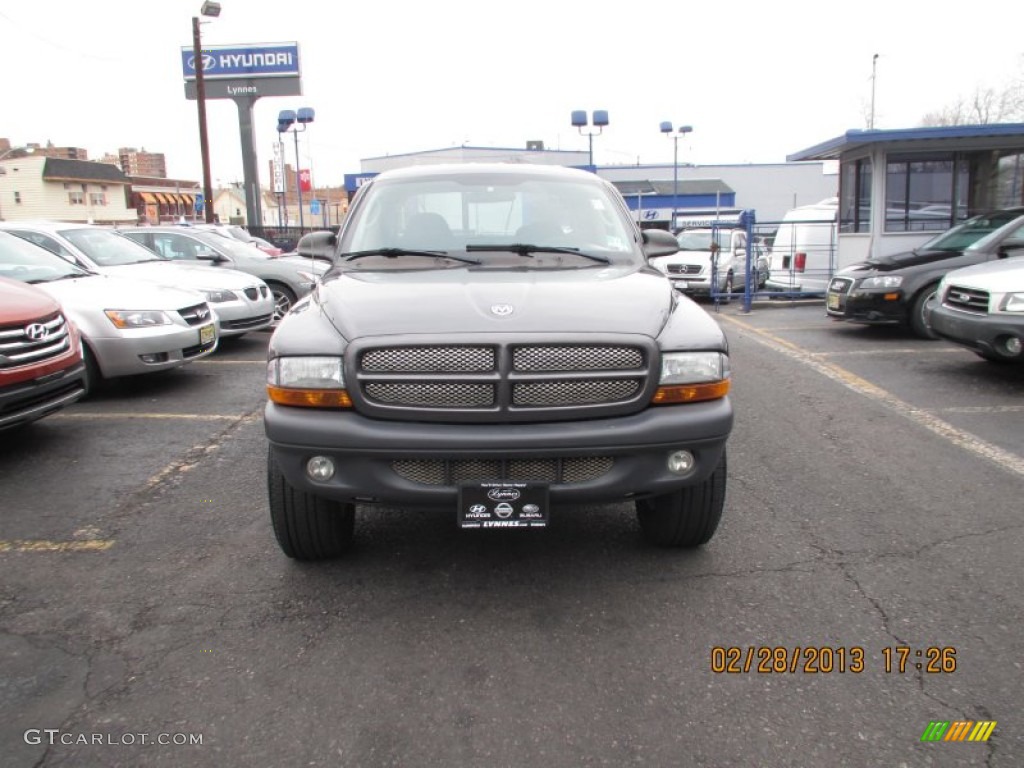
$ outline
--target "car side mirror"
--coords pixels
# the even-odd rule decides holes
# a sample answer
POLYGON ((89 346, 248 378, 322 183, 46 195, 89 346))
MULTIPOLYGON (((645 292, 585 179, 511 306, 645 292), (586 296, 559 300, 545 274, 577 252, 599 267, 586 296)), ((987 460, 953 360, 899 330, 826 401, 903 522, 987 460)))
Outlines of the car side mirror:
POLYGON ((334 232, 327 230, 305 234, 300 238, 296 246, 296 250, 299 255, 310 257, 332 258, 334 249, 337 242, 337 238, 334 232))
POLYGON ((1001 244, 998 249, 997 257, 1001 259, 1018 255, 1020 251, 1024 250, 1024 241, 1015 241, 1001 244))
POLYGON ((214 263, 223 263, 229 261, 226 257, 214 251, 202 251, 196 254, 196 258, 200 260, 213 262, 214 263))
POLYGON ((647 259, 675 254, 679 251, 679 244, 675 237, 670 233, 661 229, 648 229, 642 231, 643 244, 642 246, 644 254, 647 259))

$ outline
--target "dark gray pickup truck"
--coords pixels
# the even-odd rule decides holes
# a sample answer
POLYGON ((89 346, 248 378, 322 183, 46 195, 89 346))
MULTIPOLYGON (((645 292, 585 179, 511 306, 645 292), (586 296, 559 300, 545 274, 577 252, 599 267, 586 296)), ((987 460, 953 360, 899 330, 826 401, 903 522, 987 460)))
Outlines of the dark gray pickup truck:
POLYGON ((340 556, 352 543, 356 505, 447 509, 461 528, 543 528, 564 504, 634 502, 644 537, 659 546, 694 547, 711 540, 721 518, 726 486, 726 443, 733 423, 727 341, 718 324, 700 307, 681 294, 647 260, 679 248, 668 232, 638 229, 616 189, 593 174, 563 167, 509 165, 420 166, 381 174, 362 187, 332 248, 334 268, 282 321, 271 339, 267 375, 268 491, 273 530, 285 555, 306 560, 340 556))

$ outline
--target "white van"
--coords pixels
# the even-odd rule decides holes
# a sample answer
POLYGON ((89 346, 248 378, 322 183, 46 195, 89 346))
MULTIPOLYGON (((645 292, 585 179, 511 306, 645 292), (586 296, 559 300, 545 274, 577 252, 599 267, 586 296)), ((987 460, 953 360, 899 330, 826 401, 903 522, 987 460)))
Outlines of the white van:
MULTIPOLYGON (((742 211, 712 212, 700 214, 677 215, 675 222, 679 251, 673 255, 651 258, 651 264, 668 276, 677 290, 687 294, 708 296, 717 293, 729 294, 743 291, 746 278, 747 232, 741 221, 742 211), (717 272, 712 276, 712 263, 717 267, 717 272)), ((753 270, 759 279, 753 286, 754 291, 763 283, 766 267, 760 247, 752 242, 753 270)))
POLYGON ((794 208, 787 212, 774 237, 769 262, 769 277, 764 290, 800 293, 824 293, 836 268, 838 198, 828 198, 818 203, 794 208))

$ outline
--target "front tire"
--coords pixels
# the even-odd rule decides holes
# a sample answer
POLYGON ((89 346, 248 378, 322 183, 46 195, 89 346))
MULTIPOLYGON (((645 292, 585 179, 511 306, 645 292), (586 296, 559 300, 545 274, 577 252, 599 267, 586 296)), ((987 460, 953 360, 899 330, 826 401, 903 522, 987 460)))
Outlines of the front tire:
POLYGON ((275 327, 284 316, 289 311, 296 301, 296 296, 292 290, 283 285, 275 283, 268 284, 274 300, 274 306, 272 323, 275 327))
POLYGON ((911 306, 909 321, 910 327, 914 334, 925 339, 934 340, 938 338, 925 319, 925 306, 937 295, 937 285, 933 284, 926 287, 916 296, 911 306))
POLYGON ((86 398, 97 394, 103 386, 105 381, 94 354, 87 345, 83 343, 83 359, 85 370, 84 385, 86 398))
POLYGON ((350 548, 354 534, 355 505, 321 498, 294 488, 286 480, 272 453, 268 453, 268 465, 267 474, 269 505, 274 533, 281 550, 290 558, 307 561, 329 559, 339 557, 350 548))
POLYGON ((636 505, 639 524, 644 537, 649 542, 657 546, 677 548, 693 548, 707 543, 713 536, 719 524, 724 506, 727 476, 727 462, 725 450, 711 476, 698 485, 683 488, 673 493, 637 501, 636 505))

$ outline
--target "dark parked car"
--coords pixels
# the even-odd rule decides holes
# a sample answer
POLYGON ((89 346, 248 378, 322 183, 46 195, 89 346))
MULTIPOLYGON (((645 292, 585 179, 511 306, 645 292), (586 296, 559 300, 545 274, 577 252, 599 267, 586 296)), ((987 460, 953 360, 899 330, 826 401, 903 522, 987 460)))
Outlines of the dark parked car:
POLYGON ((319 276, 329 268, 329 264, 314 259, 295 256, 272 257, 250 244, 203 229, 171 226, 119 228, 121 234, 164 258, 179 262, 189 262, 233 269, 260 278, 269 288, 274 298, 273 321, 278 322, 297 300, 309 293, 319 276))
POLYGON ((543 528, 557 504, 633 501, 644 536, 657 545, 692 548, 710 540, 722 515, 726 485, 726 442, 732 427, 727 341, 716 321, 648 263, 678 250, 677 240, 664 230, 639 231, 618 191, 609 183, 584 171, 543 166, 482 164, 409 168, 382 173, 361 187, 334 248, 335 269, 281 321, 270 342, 265 430, 269 440, 268 487, 273 528, 282 551, 297 559, 339 556, 351 542, 356 504, 441 508, 463 529, 543 528))
POLYGON ((826 313, 835 319, 868 324, 905 324, 917 335, 924 338, 936 338, 926 320, 925 307, 934 296, 940 281, 948 271, 1005 257, 1019 237, 1011 223, 1024 216, 1024 206, 987 213, 967 220, 912 251, 872 259, 844 268, 830 280, 826 295, 826 313))

